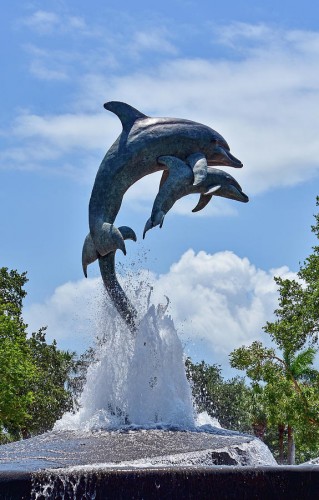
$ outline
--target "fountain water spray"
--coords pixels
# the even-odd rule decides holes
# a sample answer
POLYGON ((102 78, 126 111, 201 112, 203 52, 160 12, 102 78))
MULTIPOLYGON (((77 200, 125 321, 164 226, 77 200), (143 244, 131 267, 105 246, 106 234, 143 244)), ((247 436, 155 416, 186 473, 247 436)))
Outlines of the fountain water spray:
POLYGON ((67 413, 55 425, 56 430, 83 429, 81 430, 115 429, 129 427, 194 429, 194 412, 190 387, 186 377, 182 346, 171 318, 163 313, 163 307, 150 306, 140 321, 137 335, 133 337, 130 330, 125 326, 112 307, 102 304, 99 326, 100 330, 97 340, 97 359, 88 369, 86 383, 80 399, 80 408, 76 414, 67 413))

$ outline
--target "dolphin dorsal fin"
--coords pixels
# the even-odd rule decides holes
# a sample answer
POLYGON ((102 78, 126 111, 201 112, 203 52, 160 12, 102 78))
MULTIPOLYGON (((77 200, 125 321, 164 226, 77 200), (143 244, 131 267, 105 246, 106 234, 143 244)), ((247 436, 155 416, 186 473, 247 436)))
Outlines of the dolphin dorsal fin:
POLYGON ((111 101, 104 104, 104 108, 112 112, 117 115, 121 122, 123 127, 123 130, 128 131, 130 130, 137 119, 143 118, 147 118, 147 116, 139 111, 133 107, 123 102, 115 101, 111 101))

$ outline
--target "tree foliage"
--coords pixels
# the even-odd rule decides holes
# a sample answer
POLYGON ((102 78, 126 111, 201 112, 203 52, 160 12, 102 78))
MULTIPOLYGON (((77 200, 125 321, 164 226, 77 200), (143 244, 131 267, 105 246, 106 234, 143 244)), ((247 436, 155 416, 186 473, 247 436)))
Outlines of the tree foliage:
POLYGON ((54 340, 51 345, 46 342, 45 333, 45 328, 41 328, 38 332, 32 333, 31 337, 27 340, 31 353, 32 360, 36 368, 36 377, 32 378, 31 389, 34 396, 31 403, 28 408, 30 419, 28 427, 28 435, 38 434, 52 428, 56 420, 62 416, 64 412, 72 410, 73 406, 73 394, 70 388, 73 373, 76 371, 77 364, 74 352, 59 350, 54 340))
POLYGON ((244 383, 244 379, 237 377, 227 380, 223 379, 220 366, 216 365, 208 365, 203 361, 199 363, 195 364, 187 357, 186 364, 186 374, 191 383, 193 397, 197 411, 200 412, 207 411, 208 414, 218 420, 222 427, 230 429, 243 431, 247 432, 251 430, 249 414, 249 390, 244 383))
POLYGON ((8 431, 12 435, 16 435, 20 428, 29 421, 30 417, 28 409, 34 399, 34 395, 30 387, 32 382, 36 376, 36 370, 32 360, 30 350, 25 338, 24 325, 15 317, 11 317, 7 314, 3 304, 0 304, 0 442, 5 439, 4 430, 8 431))
MULTIPOLYGON (((302 349, 308 343, 312 345, 316 344, 318 340, 319 324, 319 245, 315 245, 311 254, 305 260, 297 274, 298 280, 283 279, 279 277, 275 278, 277 284, 279 289, 279 307, 275 310, 276 320, 273 322, 266 322, 265 330, 280 349, 285 350, 289 355, 289 351, 295 352, 302 349)), ((315 224, 310 228, 319 240, 319 213, 315 215, 315 224)), ((317 197, 317 206, 319 206, 319 197, 317 197)))
MULTIPOLYGON (((298 460, 309 458, 312 453, 319 456, 319 373, 314 367, 318 339, 319 323, 319 246, 315 245, 312 253, 301 266, 296 280, 275 278, 279 292, 279 305, 275 312, 275 322, 268 322, 264 328, 274 345, 273 349, 263 346, 261 342, 253 342, 250 347, 244 346, 230 353, 230 362, 232 367, 243 370, 252 381, 252 389, 259 394, 264 411, 266 426, 273 431, 276 427, 279 433, 280 449, 282 445, 281 429, 286 429, 288 434, 288 463, 293 463, 293 448, 296 441, 298 460)), ((319 238, 319 213, 315 217, 316 223, 312 228, 313 233, 319 238)), ((282 448, 278 453, 282 457, 282 448)))
POLYGON ((24 287, 28 280, 26 271, 20 274, 15 270, 8 270, 8 268, 2 267, 0 270, 0 302, 3 310, 8 315, 22 320, 21 314, 22 308, 22 302, 26 295, 26 290, 25 292, 24 287))
POLYGON ((10 271, 3 267, 0 271, 0 442, 5 440, 31 436, 51 429, 56 419, 60 417, 65 411, 72 409, 73 399, 71 388, 72 373, 78 368, 75 354, 57 349, 55 340, 52 344, 46 342, 45 327, 29 336, 26 331, 27 325, 23 323, 22 312, 23 299, 27 295, 24 286, 27 281, 26 273, 19 273, 15 270, 10 271))

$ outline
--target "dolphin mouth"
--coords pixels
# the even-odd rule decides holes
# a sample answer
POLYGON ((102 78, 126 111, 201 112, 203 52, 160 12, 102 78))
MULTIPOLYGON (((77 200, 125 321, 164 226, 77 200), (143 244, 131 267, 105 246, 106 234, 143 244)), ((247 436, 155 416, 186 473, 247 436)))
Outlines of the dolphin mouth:
POLYGON ((242 168, 243 164, 240 160, 233 156, 230 152, 225 150, 224 148, 220 146, 216 146, 212 158, 209 158, 207 161, 208 166, 230 166, 236 168, 242 168))

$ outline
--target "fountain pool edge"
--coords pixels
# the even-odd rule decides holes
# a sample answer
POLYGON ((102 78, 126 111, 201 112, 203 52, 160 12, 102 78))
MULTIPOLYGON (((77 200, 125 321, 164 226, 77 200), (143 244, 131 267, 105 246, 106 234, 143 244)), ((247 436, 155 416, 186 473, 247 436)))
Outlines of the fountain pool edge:
POLYGON ((319 467, 313 466, 263 466, 255 467, 221 466, 205 467, 163 467, 141 468, 115 468, 86 471, 70 472, 66 480, 65 476, 60 476, 59 469, 48 471, 42 471, 35 473, 0 471, 0 499, 14 499, 31 498, 32 487, 35 488, 32 498, 36 498, 35 493, 45 482, 53 481, 59 478, 55 486, 55 493, 60 493, 68 494, 67 489, 72 490, 74 496, 65 498, 80 498, 84 495, 95 495, 96 500, 110 498, 117 500, 130 498, 139 499, 202 499, 266 499, 311 499, 316 498, 319 490, 319 467))

